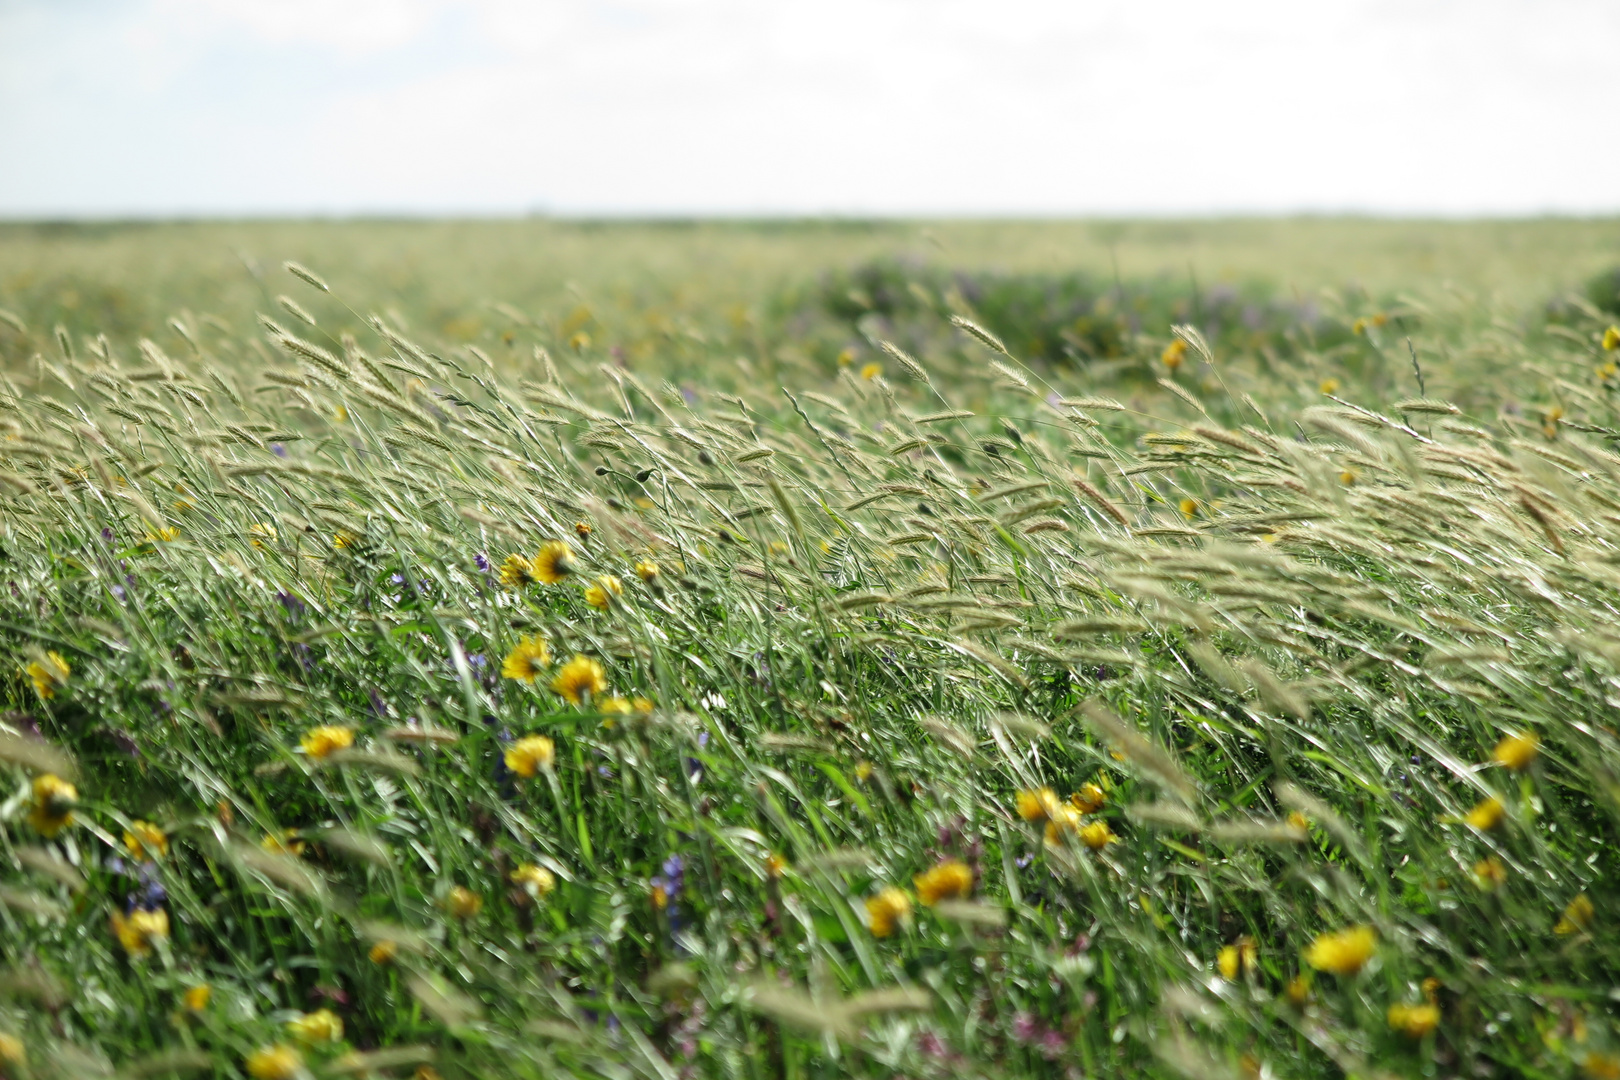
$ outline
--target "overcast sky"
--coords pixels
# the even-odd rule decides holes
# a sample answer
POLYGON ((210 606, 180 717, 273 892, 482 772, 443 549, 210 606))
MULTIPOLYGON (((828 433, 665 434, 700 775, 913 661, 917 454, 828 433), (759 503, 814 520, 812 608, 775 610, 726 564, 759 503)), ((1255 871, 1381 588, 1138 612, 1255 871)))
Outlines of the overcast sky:
POLYGON ((1001 215, 1336 211, 1461 214, 1620 211, 1620 0, 615 0, 0 0, 0 217, 308 213, 810 214, 1001 215))

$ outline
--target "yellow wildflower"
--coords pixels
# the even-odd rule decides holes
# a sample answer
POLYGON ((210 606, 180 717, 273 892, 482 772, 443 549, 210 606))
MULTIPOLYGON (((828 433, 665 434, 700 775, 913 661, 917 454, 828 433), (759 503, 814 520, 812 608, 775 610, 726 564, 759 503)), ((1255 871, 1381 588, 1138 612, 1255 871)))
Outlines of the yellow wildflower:
POLYGON ((124 832, 123 840, 132 858, 139 860, 166 857, 169 851, 168 840, 163 830, 157 826, 148 822, 137 820, 131 822, 130 827, 124 832))
POLYGON ((661 572, 657 563, 650 560, 640 560, 635 566, 635 573, 644 583, 653 584, 658 580, 661 572))
POLYGON ((115 910, 112 916, 113 930, 121 945, 131 957, 140 958, 150 954, 156 942, 169 936, 169 919, 166 910, 160 908, 149 911, 138 909, 127 917, 121 912, 115 910))
POLYGON ((47 773, 35 778, 32 785, 33 802, 29 817, 30 825, 45 838, 51 838, 73 822, 73 814, 78 798, 76 788, 56 775, 47 773))
POLYGON ((546 640, 541 635, 531 635, 523 638, 503 660, 501 673, 504 678, 533 683, 542 673, 543 668, 550 663, 551 658, 546 640))
POLYGON ((42 699, 47 700, 54 698, 58 689, 65 685, 72 669, 59 652, 51 651, 41 660, 32 661, 25 666, 24 672, 32 682, 36 692, 42 699))
POLYGON ((360 537, 352 531, 344 529, 334 534, 333 539, 333 547, 339 550, 344 550, 358 543, 360 537))
POLYGON ((1561 935, 1569 935, 1589 928, 1595 915, 1594 906, 1588 897, 1583 893, 1576 896, 1566 907, 1562 917, 1555 927, 1555 932, 1561 935))
POLYGON ((1473 872, 1480 887, 1488 891, 1496 888, 1505 882, 1507 875, 1506 867, 1497 857, 1491 856, 1476 862, 1473 866, 1473 872))
POLYGON ((259 1048, 246 1058, 245 1067, 250 1076, 257 1080, 293 1080, 303 1071, 303 1061, 297 1050, 284 1042, 259 1048))
POLYGON ((1359 317, 1352 322, 1351 330, 1354 335, 1361 335, 1365 332, 1367 325, 1367 319, 1359 317))
POLYGON ((1062 843, 1066 836, 1072 836, 1078 834, 1081 828, 1081 815, 1072 807, 1064 803, 1060 803, 1053 806, 1047 818, 1044 833, 1045 843, 1053 845, 1062 843))
POLYGON ((1377 944, 1377 934, 1371 926, 1358 925, 1336 932, 1325 933, 1318 936, 1304 954, 1304 959, 1314 969, 1340 975, 1352 975, 1361 970, 1374 954, 1377 944))
POLYGON ((1016 811, 1024 821, 1037 822, 1049 819, 1059 804, 1056 795, 1050 788, 1044 787, 1037 789, 1019 791, 1016 796, 1016 811))
POLYGON ((1482 831, 1488 831, 1495 828, 1503 818, 1506 809, 1500 799, 1491 796, 1478 803, 1466 816, 1465 821, 1471 826, 1482 831))
POLYGON ((1309 831, 1309 819, 1301 812, 1296 810, 1290 812, 1286 819, 1288 825, 1293 828, 1303 831, 1309 831))
POLYGON ((455 917, 466 920, 474 918, 482 911, 483 899, 477 894, 462 886, 455 886, 446 897, 445 906, 448 912, 455 917))
POLYGON ((604 611, 608 610, 613 598, 622 596, 623 588, 621 580, 614 575, 602 575, 597 578, 595 583, 585 589, 585 599, 590 606, 604 611))
POLYGON ((1079 831, 1079 836, 1082 842, 1089 848, 1093 850, 1100 850, 1119 839, 1111 830, 1107 823, 1103 821, 1094 821, 1083 826, 1079 831))
POLYGON ((592 534, 593 530, 589 524, 583 521, 577 521, 573 527, 576 534, 582 539, 586 539, 592 534))
POLYGON ((1088 782, 1068 798, 1071 806, 1082 814, 1093 813, 1101 809, 1107 802, 1106 794, 1102 788, 1095 783, 1088 782))
POLYGON ((525 863, 518 867, 509 874, 509 880, 522 888, 531 896, 538 899, 552 892, 556 885, 555 878, 551 871, 535 864, 525 863))
POLYGON ((1188 346, 1184 340, 1179 337, 1170 342, 1161 354, 1160 361, 1173 372, 1183 363, 1188 346))
POLYGON ((894 886, 887 886, 865 901, 871 932, 876 938, 886 938, 893 934, 897 925, 910 916, 912 905, 908 895, 894 886))
POLYGON ((589 347, 591 343, 591 339, 589 334, 582 330, 573 334, 569 339, 569 346, 577 352, 589 347))
POLYGON ((1319 386, 1320 392, 1324 395, 1330 395, 1335 394, 1339 391, 1340 387, 1339 381, 1334 378, 1327 378, 1322 381, 1319 386))
POLYGON ((1388 1023, 1391 1028, 1410 1038, 1421 1038, 1431 1032, 1438 1024, 1440 1018, 1438 1006, 1430 1003, 1412 1005, 1397 1003, 1389 1007, 1386 1014, 1388 1023))
POLYGON ((301 737, 300 744, 306 755, 317 760, 324 759, 334 752, 352 746, 354 739, 354 729, 345 726, 331 725, 324 725, 309 730, 301 737))
POLYGON ((1183 516, 1188 519, 1191 519, 1197 515, 1199 508, 1199 503, 1194 499, 1188 497, 1180 500, 1178 507, 1183 516))
POLYGON ((765 866, 768 879, 775 880, 781 878, 787 866, 785 858, 777 853, 772 853, 767 857, 765 866))
POLYGON ((163 526, 147 532, 144 537, 145 541, 150 543, 163 542, 172 542, 178 539, 181 531, 176 527, 170 526, 163 526))
POLYGON ((555 755, 555 744, 551 738, 540 735, 531 735, 515 741, 504 753, 504 761, 507 768, 521 777, 532 778, 542 769, 549 770, 552 766, 555 755))
POLYGON ((1294 977, 1286 986, 1285 993, 1291 1004, 1298 1008, 1303 1008, 1309 998, 1311 983, 1309 972, 1302 972, 1294 977))
POLYGON ((571 548, 564 540, 553 540, 544 544, 534 559, 531 568, 534 577, 546 584, 558 584, 575 571, 571 548))
POLYGON ((0 1033, 0 1062, 17 1066, 26 1066, 27 1058, 25 1046, 19 1039, 10 1034, 0 1033))
POLYGON ((207 1008, 211 1001, 212 995, 212 988, 207 982, 188 988, 182 996, 182 1002, 187 1009, 193 1012, 200 1012, 207 1008))
POLYGON ((499 566, 498 578, 501 585, 518 590, 536 580, 532 560, 517 554, 509 554, 499 566))
POLYGON ((396 942, 389 940, 383 940, 374 944, 368 952, 368 958, 370 962, 379 966, 388 964, 397 956, 398 946, 396 942))
POLYGON ((287 1022, 286 1026, 289 1032, 301 1042, 309 1044, 342 1040, 344 1028, 341 1018, 327 1009, 320 1009, 287 1022))
POLYGON ((914 877, 914 884, 920 902, 925 906, 932 906, 942 899, 954 899, 969 896, 973 890, 974 878, 972 870, 964 863, 958 860, 947 860, 914 877))
POLYGON ((1620 1056, 1593 1052, 1587 1054, 1582 1063, 1583 1074, 1591 1080, 1620 1080, 1620 1056))
POLYGON ((1604 331, 1601 344, 1604 351, 1614 351, 1620 348, 1620 326, 1611 325, 1604 331))
POLYGON ((1253 940, 1245 936, 1239 939, 1236 943, 1223 947, 1219 952, 1217 958, 1217 967, 1224 979, 1235 980, 1242 974, 1257 970, 1257 950, 1253 940))
POLYGON ((279 836, 267 833, 260 843, 260 848, 272 854, 285 855, 296 857, 301 856, 306 849, 306 843, 298 838, 299 832, 295 829, 287 829, 279 836))
POLYGON ((1494 761, 1512 770, 1521 771, 1529 766, 1539 754, 1540 738, 1535 732, 1508 734, 1498 742, 1491 755, 1494 761))
POLYGON ((860 377, 864 380, 870 381, 876 378, 880 375, 882 370, 881 365, 875 362, 869 362, 860 369, 860 377))
POLYGON ((581 704, 587 694, 594 697, 606 692, 608 685, 603 667, 595 660, 576 653, 574 658, 560 668, 550 684, 552 690, 576 706, 581 704))
POLYGON ((254 523, 249 526, 248 531, 250 535, 250 545, 256 549, 264 550, 266 546, 265 541, 275 541, 278 536, 273 526, 267 523, 254 523))
POLYGON ((854 771, 857 781, 863 783, 867 782, 871 777, 874 771, 874 767, 870 761, 862 760, 856 764, 854 771))
POLYGON ((1339 478, 1342 485, 1347 486, 1353 486, 1358 477, 1355 471, 1347 468, 1340 473, 1339 478))
POLYGON ((843 348, 837 355, 836 360, 837 366, 844 367, 852 365, 855 355, 854 350, 850 348, 843 348))

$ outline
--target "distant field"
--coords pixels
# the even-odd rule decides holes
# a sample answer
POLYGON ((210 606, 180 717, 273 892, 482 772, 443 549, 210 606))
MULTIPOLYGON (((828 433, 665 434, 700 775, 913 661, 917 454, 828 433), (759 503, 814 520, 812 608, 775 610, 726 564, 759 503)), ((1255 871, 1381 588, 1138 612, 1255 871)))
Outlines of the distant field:
POLYGON ((1620 353, 1620 222, 1452 224, 1367 222, 595 225, 525 223, 8 227, 0 232, 0 1078, 335 1077, 805 1080, 823 1078, 1620 1077, 1620 353))

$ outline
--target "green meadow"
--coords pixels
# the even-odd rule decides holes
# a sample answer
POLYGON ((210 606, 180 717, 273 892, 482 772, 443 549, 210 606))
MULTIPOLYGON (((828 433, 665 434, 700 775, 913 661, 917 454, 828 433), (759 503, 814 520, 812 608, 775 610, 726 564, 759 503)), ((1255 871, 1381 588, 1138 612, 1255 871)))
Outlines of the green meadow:
POLYGON ((1428 222, 1328 219, 1189 222, 315 222, 0 225, 0 1077, 768 1078, 869 1077, 1620 1077, 1620 221, 1428 222))

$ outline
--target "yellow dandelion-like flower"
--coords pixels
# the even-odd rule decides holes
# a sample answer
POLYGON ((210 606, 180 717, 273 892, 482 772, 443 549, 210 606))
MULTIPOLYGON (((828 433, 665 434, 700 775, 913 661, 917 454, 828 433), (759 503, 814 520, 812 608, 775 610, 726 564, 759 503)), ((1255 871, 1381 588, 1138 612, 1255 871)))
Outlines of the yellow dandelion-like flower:
POLYGON ((598 711, 607 716, 628 715, 635 711, 630 700, 622 697, 615 696, 603 699, 598 704, 598 711))
POLYGON ((1292 1005, 1298 1008, 1303 1008, 1309 998, 1311 983, 1309 972, 1304 972, 1299 974, 1288 983, 1285 989, 1285 994, 1292 1005))
POLYGON ((932 906, 942 899, 956 899, 968 896, 972 893, 974 882, 973 870, 960 860, 946 860, 913 878, 919 901, 925 906, 932 906))
POLYGON ((182 999, 185 1008, 192 1012, 200 1012, 207 1008, 211 1001, 213 991, 211 986, 205 982, 191 987, 184 992, 182 999))
POLYGON ((1322 381, 1319 386, 1320 392, 1324 395, 1332 395, 1337 393, 1340 388, 1340 384, 1338 380, 1334 378, 1327 378, 1322 381))
POLYGON ((541 735, 531 735, 515 741, 504 753, 504 761, 507 768, 521 777, 532 778, 541 770, 550 770, 555 759, 555 744, 551 738, 541 735))
POLYGON ((1038 822, 1048 820, 1060 804, 1052 789, 1044 787, 1038 789, 1022 790, 1017 793, 1015 799, 1016 811, 1023 820, 1031 822, 1038 822))
POLYGON ((1118 842, 1118 836, 1112 832, 1107 823, 1103 821, 1094 821, 1083 826, 1079 831, 1080 841, 1093 850, 1100 850, 1111 843, 1118 842))
POLYGON ((481 896, 462 886, 456 886, 450 892, 445 901, 445 908, 454 917, 465 920, 473 919, 482 911, 483 901, 481 896))
POLYGON ((1161 354, 1160 359, 1164 366, 1173 372, 1181 366, 1184 361, 1188 346, 1184 339, 1176 338, 1168 344, 1161 354))
POLYGON ((338 550, 348 549, 358 543, 360 538, 357 534, 350 530, 341 530, 333 535, 333 546, 338 550))
POLYGON ((1507 875, 1506 867, 1499 858, 1492 856, 1476 862, 1473 866, 1473 873, 1480 887, 1488 891, 1499 887, 1506 881, 1507 875))
POLYGON ((1540 737, 1533 732, 1508 734, 1498 742, 1491 755, 1494 761, 1512 770, 1521 771, 1528 767, 1539 755, 1540 737))
POLYGON ((597 578, 595 583, 585 589, 585 598, 588 604, 594 608, 605 611, 609 609, 613 599, 623 595, 623 585, 618 577, 611 575, 602 575, 597 578))
POLYGON ((245 1059, 245 1069, 254 1080, 295 1080, 303 1070, 303 1060, 298 1051, 288 1044, 279 1043, 257 1049, 245 1059))
POLYGON ((1410 1038, 1417 1039, 1427 1035, 1438 1026, 1440 1016, 1438 1007, 1431 1003, 1426 1003, 1413 1005, 1397 1003, 1389 1007, 1386 1015, 1389 1026, 1394 1030, 1410 1038))
POLYGON ((1614 351, 1620 348, 1620 327, 1611 325, 1603 333, 1601 345, 1605 351, 1614 351))
POLYGON ((656 882, 651 885, 649 895, 654 907, 657 911, 662 912, 667 909, 670 898, 668 888, 661 882, 656 882))
POLYGON ((655 710, 656 706, 653 700, 646 697, 638 696, 632 699, 631 704, 633 712, 644 715, 649 715, 655 710))
POLYGON ((334 410, 332 416, 332 422, 335 424, 342 424, 347 422, 349 418, 348 410, 342 405, 338 405, 334 410))
POLYGON ((1488 831, 1495 828, 1501 821, 1505 813, 1505 808, 1501 800, 1493 795, 1479 802, 1465 817, 1466 824, 1482 831, 1488 831))
POLYGON ((870 761, 862 760, 857 763, 854 770, 855 777, 858 782, 864 783, 868 781, 873 773, 874 767, 870 761))
POLYGON ((136 959, 149 955, 157 942, 169 936, 170 925, 167 911, 160 908, 152 910, 137 910, 126 917, 123 913, 115 910, 112 916, 112 925, 115 935, 128 955, 136 959))
POLYGON ((1357 925, 1335 932, 1329 932, 1318 936, 1304 953, 1304 960, 1314 969, 1338 975, 1352 975, 1360 971, 1373 956, 1377 945, 1377 934, 1371 926, 1357 925))
POLYGON ((327 1008, 303 1015, 287 1022, 286 1026, 289 1033, 301 1042, 308 1044, 338 1041, 342 1039, 344 1030, 341 1018, 327 1008))
POLYGON ((542 636, 534 635, 523 638, 503 660, 501 672, 504 678, 532 683, 543 674, 543 670, 550 663, 551 657, 547 643, 542 636))
POLYGON ((596 660, 578 654, 560 668, 550 684, 552 690, 576 706, 581 704, 587 694, 593 697, 606 693, 608 686, 604 669, 596 660))
POLYGON ((1069 803, 1074 809, 1083 814, 1094 813, 1102 808, 1107 802, 1106 792, 1097 784, 1088 782, 1069 797, 1069 803))
POLYGON ((852 365, 855 358, 855 351, 850 348, 846 348, 837 353, 836 362, 839 367, 846 367, 852 365))
POLYGON ((77 805, 78 797, 75 786, 55 775, 47 773, 35 778, 32 785, 32 802, 29 818, 30 825, 46 839, 55 837, 62 829, 73 823, 73 812, 77 805))
POLYGON ((865 901, 871 933, 878 938, 890 937, 899 925, 910 916, 912 909, 911 901, 908 895, 894 886, 887 886, 865 901))
POLYGON ((306 843, 300 839, 298 829, 286 829, 278 836, 274 834, 266 834, 260 844, 261 849, 269 853, 294 857, 300 857, 306 850, 306 843))
POLYGON ((21 1067, 27 1065, 27 1056, 25 1047, 21 1040, 10 1034, 0 1033, 0 1062, 21 1067))
POLYGON ((45 700, 54 698, 59 688, 65 685, 71 673, 71 668, 59 652, 51 651, 41 660, 32 661, 25 666, 24 670, 39 697, 45 700))
POLYGON ((519 866, 509 874, 509 880, 523 889, 532 897, 537 899, 553 892, 556 884, 555 877, 550 870, 532 863, 527 863, 519 866))
POLYGON ((1364 334, 1367 326, 1367 319, 1359 317, 1352 322, 1351 330, 1354 335, 1360 335, 1364 334))
POLYGON ((532 572, 534 577, 546 584, 558 584, 575 571, 571 548, 566 541, 552 540, 544 544, 532 561, 532 572))
POLYGON ((1045 843, 1053 845, 1061 844, 1066 837, 1078 835, 1081 830, 1082 821, 1081 814, 1066 803, 1058 803, 1052 807, 1046 821, 1044 835, 1045 843))
POLYGON ((1583 893, 1576 896, 1566 907, 1562 917, 1555 927, 1555 932, 1561 935, 1570 935, 1589 928, 1595 916, 1595 909, 1589 898, 1583 893))
POLYGON ((582 539, 588 538, 593 532, 592 526, 583 521, 577 521, 574 526, 575 533, 582 539))
POLYGON ((274 542, 277 538, 277 533, 273 526, 267 523, 254 523, 249 526, 248 530, 251 546, 257 549, 264 550, 266 546, 266 541, 274 542))
POLYGON ((1286 821, 1289 826, 1301 831, 1309 831, 1309 819, 1301 812, 1296 810, 1290 812, 1287 816, 1286 821))
POLYGON ((777 853, 772 853, 766 858, 765 865, 767 877, 772 880, 779 880, 785 871, 787 864, 785 858, 777 853))
POLYGON ((1340 473, 1339 478, 1342 485, 1347 486, 1353 486, 1358 478, 1357 473, 1353 470, 1347 468, 1340 473))
POLYGON ((1194 518, 1199 512, 1199 505, 1198 501, 1189 497, 1180 500, 1178 508, 1185 518, 1190 519, 1194 518))
POLYGON ((131 821, 130 827, 124 832, 123 841, 132 858, 139 860, 154 859, 168 856, 169 850, 168 840, 164 831, 156 825, 141 820, 131 821))
POLYGON ((868 381, 872 380, 881 375, 882 369, 881 365, 875 362, 870 362, 862 366, 859 373, 861 378, 868 381))
POLYGON ((591 345, 591 337, 585 331, 581 330, 573 334, 569 339, 569 346, 576 351, 581 351, 591 345))
POLYGON ((398 953, 398 946, 396 942, 389 940, 384 940, 375 943, 368 952, 368 958, 371 963, 381 966, 392 962, 398 953))
POLYGON ((1258 964, 1257 949, 1252 939, 1245 936, 1239 939, 1236 943, 1222 947, 1217 956, 1217 967, 1222 977, 1230 981, 1238 978, 1240 974, 1245 974, 1257 970, 1258 964))
POLYGON ((153 543, 162 542, 166 543, 178 540, 180 536, 180 531, 177 527, 165 526, 148 531, 144 537, 145 542, 153 543))
POLYGON ((650 560, 643 560, 636 563, 634 570, 638 577, 644 582, 650 585, 654 583, 659 579, 661 571, 657 563, 650 560))
POLYGON ((498 570, 498 581, 505 587, 519 589, 536 580, 532 560, 517 554, 510 554, 501 563, 498 570))
POLYGON ((353 744, 355 734, 353 729, 345 726, 331 725, 324 725, 307 730, 300 740, 300 745, 307 756, 319 760, 324 759, 336 751, 349 748, 353 744))

